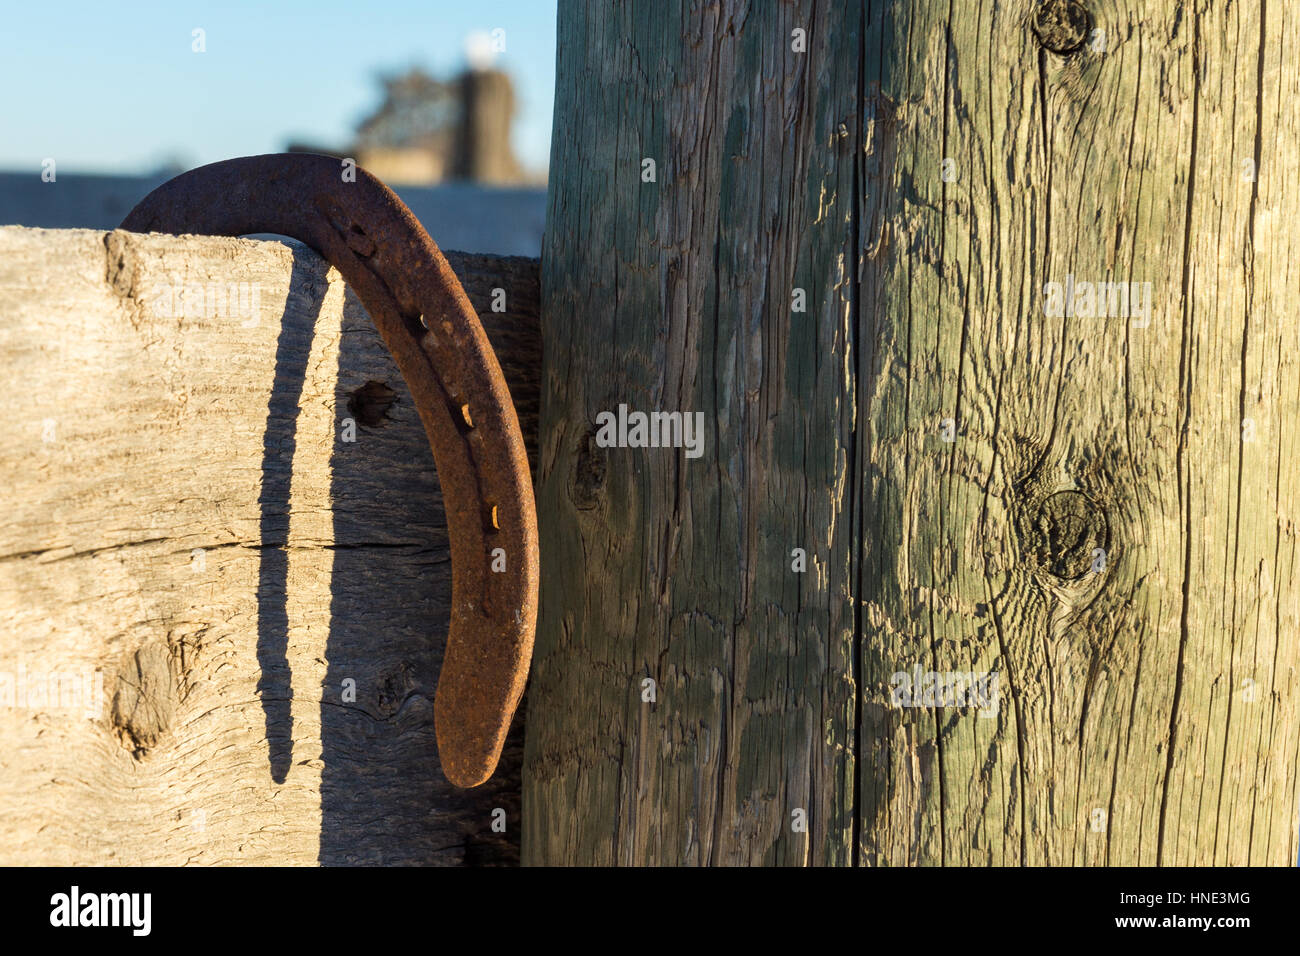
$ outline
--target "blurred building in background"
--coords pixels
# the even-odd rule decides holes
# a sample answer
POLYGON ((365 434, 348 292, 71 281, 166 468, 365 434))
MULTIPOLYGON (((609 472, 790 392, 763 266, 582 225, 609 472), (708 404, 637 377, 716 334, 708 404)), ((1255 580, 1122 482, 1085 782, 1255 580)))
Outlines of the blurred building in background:
MULTIPOLYGON (((379 107, 359 124, 351 144, 289 143, 288 149, 351 158, 392 187, 444 248, 508 255, 539 256, 546 209, 545 170, 526 171, 511 147, 510 132, 517 105, 512 82, 508 74, 494 68, 482 50, 467 49, 468 69, 446 82, 416 68, 380 76, 384 94, 379 107)), ((49 228, 114 229, 136 202, 161 183, 182 170, 182 163, 141 175, 105 175, 59 172, 56 181, 44 182, 39 168, 0 173, 0 223, 49 228)))
POLYGON ((379 77, 385 92, 380 108, 360 123, 353 143, 342 149, 290 142, 289 151, 323 152, 330 155, 348 156, 386 182, 410 185, 426 185, 448 181, 466 181, 498 185, 533 184, 544 182, 544 176, 527 174, 515 156, 509 139, 516 106, 512 82, 505 72, 488 68, 471 68, 449 81, 441 81, 415 67, 404 73, 379 77))

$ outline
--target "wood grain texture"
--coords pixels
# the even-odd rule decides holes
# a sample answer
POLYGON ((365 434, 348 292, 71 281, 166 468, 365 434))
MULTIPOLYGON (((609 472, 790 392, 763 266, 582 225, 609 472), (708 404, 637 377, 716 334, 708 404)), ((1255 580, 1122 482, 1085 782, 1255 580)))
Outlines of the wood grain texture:
MULTIPOLYGON (((54 701, 0 699, 0 862, 61 864, 362 863, 452 865, 517 861, 521 729, 518 721, 497 776, 476 791, 454 791, 438 770, 431 704, 448 622, 450 562, 442 505, 428 444, 402 381, 363 308, 325 261, 303 246, 246 240, 0 228, 0 358, 16 409, 0 441, 0 478, 9 502, 0 520, 0 676, 102 673, 105 700, 93 720, 54 701), (258 288, 256 314, 206 294, 230 282, 258 288), (160 295, 172 286, 199 290, 202 310, 160 295), (506 833, 492 831, 492 811, 506 809, 506 833), (355 681, 355 700, 344 699, 346 680, 355 681)), ((538 367, 537 260, 446 253, 481 316, 512 389, 531 452, 536 432, 538 367), (490 311, 494 288, 506 289, 504 314, 490 311)))
POLYGON ((851 483, 854 381, 847 362, 851 335, 854 139, 839 130, 856 128, 858 24, 847 2, 810 6, 722 3, 687 10, 681 4, 566 4, 560 9, 556 131, 543 272, 544 315, 567 318, 546 323, 538 503, 544 569, 530 706, 541 715, 526 734, 525 863, 682 864, 850 862, 854 731, 851 483), (622 403, 635 410, 704 412, 705 453, 692 461, 679 449, 597 448, 594 416, 622 403), (808 53, 791 52, 791 30, 809 30, 808 53), (793 287, 807 290, 807 313, 790 314, 793 287), (807 812, 810 832, 791 832, 792 813, 807 812), (791 571, 794 548, 807 550, 807 572, 791 571), (657 683, 656 702, 641 701, 646 677, 657 683), (656 182, 641 182, 645 158, 656 163, 656 182))
POLYGON ((1279 3, 1088 0, 1089 27, 1067 55, 1046 50, 1032 26, 1038 3, 895 3, 562 4, 551 196, 542 274, 542 312, 574 319, 546 325, 539 501, 544 565, 573 571, 545 575, 525 759, 525 863, 1292 864, 1297 856, 1297 587, 1295 563, 1297 376, 1295 241, 1284 225, 1300 215, 1300 22, 1279 3), (707 453, 695 462, 662 450, 593 447, 594 416, 623 402, 640 409, 704 409, 707 453), (897 706, 893 675, 911 670, 998 674, 997 715, 970 706, 897 706), (1150 283, 1149 317, 1050 315, 1045 287, 1077 281, 1150 283), (640 181, 641 158, 657 159, 658 182, 640 181), (808 572, 790 571, 794 547, 808 548, 808 572), (658 702, 642 704, 639 682, 657 680, 658 702), (791 52, 793 29, 807 29, 807 53, 791 52), (791 311, 793 288, 806 289, 808 313, 791 311), (794 810, 807 810, 807 833, 792 828, 794 810))

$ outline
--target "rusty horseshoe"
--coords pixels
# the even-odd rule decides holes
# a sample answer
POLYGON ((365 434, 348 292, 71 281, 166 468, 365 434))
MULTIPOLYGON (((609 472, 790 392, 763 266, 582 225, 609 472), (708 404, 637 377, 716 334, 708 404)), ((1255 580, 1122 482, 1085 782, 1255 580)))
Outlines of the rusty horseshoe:
POLYGON ((364 304, 408 386, 430 442, 445 503, 452 558, 452 606, 449 635, 435 698, 435 731, 444 774, 456 787, 474 787, 491 777, 526 680, 534 636, 539 579, 537 524, 529 467, 515 409, 495 355, 469 299, 433 240, 403 202, 372 174, 331 157, 308 154, 280 154, 238 158, 204 166, 175 177, 148 194, 124 219, 120 228, 128 231, 235 236, 259 233, 286 235, 304 242, 336 267, 364 304), (505 573, 493 573, 493 560, 505 556, 505 573))

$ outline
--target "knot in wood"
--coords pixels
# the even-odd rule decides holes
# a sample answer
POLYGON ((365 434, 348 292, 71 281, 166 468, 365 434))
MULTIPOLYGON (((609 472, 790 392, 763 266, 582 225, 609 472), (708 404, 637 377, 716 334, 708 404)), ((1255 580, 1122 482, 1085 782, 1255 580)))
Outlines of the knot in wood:
POLYGON ((1090 17, 1085 7, 1077 0, 1043 0, 1035 14, 1033 28, 1041 45, 1052 52, 1065 56, 1080 48, 1088 36, 1090 17))
POLYGON ((1061 491, 1050 496, 1041 503, 1032 521, 1034 556, 1042 569, 1062 580, 1078 580, 1092 571, 1095 550, 1108 548, 1108 523, 1103 509, 1085 494, 1077 491, 1061 491))

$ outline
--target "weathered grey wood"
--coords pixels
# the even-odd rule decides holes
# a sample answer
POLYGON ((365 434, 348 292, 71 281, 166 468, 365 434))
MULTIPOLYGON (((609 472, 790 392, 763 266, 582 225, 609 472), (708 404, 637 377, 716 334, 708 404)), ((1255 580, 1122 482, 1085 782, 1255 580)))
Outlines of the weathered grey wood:
POLYGON ((561 4, 555 139, 543 267, 543 315, 567 318, 546 323, 538 491, 543 568, 542 596, 526 744, 524 862, 628 864, 848 863, 852 838, 854 613, 851 598, 853 388, 849 359, 859 25, 851 3, 809 5, 719 3, 687 11, 687 4, 561 4), (595 447, 595 416, 622 403, 641 411, 703 411, 706 441, 703 456, 689 461, 680 450, 595 447), (793 287, 807 290, 807 313, 790 314, 793 287), (806 810, 811 832, 791 832, 792 812, 806 810), (790 50, 794 28, 808 30, 808 52, 790 50), (794 548, 807 551, 807 573, 791 572, 794 548), (641 702, 646 677, 658 683, 656 703, 641 702), (655 160, 656 182, 641 182, 644 158, 655 160))
POLYGON ((545 576, 525 752, 525 863, 1290 864, 1296 859, 1298 597, 1295 562, 1297 382, 1295 222, 1300 215, 1300 25, 1276 4, 1093 0, 1083 48, 1064 56, 1044 49, 1030 24, 1037 3, 561 4, 556 136, 541 293, 546 323, 539 499, 544 566, 571 570, 545 576), (698 461, 664 450, 593 447, 594 416, 623 402, 643 410, 703 409, 708 449, 698 461), (1001 705, 990 719, 970 707, 899 707, 890 697, 895 673, 997 672, 1001 705), (1081 280, 1151 283, 1150 320, 1046 315, 1045 283, 1081 280), (641 183, 641 158, 656 159, 658 182, 641 183), (657 703, 641 703, 642 678, 658 681, 657 703), (790 571, 794 547, 808 549, 807 572, 790 571), (793 287, 807 290, 808 313, 791 311, 793 287), (791 52, 793 29, 807 29, 807 54, 791 52), (791 829, 796 809, 808 811, 808 832, 791 829))
MULTIPOLYGON (((0 362, 13 407, 0 441, 0 483, 7 491, 0 523, 0 672, 11 675, 11 699, 0 699, 0 863, 356 863, 419 864, 508 863, 517 860, 519 725, 496 777, 478 791, 455 791, 438 771, 431 701, 448 621, 451 564, 431 453, 404 385, 363 309, 335 271, 305 247, 246 240, 4 228, 0 231, 0 362), (48 703, 22 707, 12 694, 20 666, 30 673, 102 673, 105 703, 93 721, 48 703), (260 291, 260 313, 161 314, 157 292, 170 283, 254 283, 260 291), (490 828, 495 807, 507 810, 504 835, 490 828), (356 680, 356 702, 342 700, 345 679, 356 680), (354 443, 342 440, 348 418, 358 421, 354 443)), ((488 329, 514 393, 530 449, 535 435, 539 354, 536 261, 447 253, 488 329), (507 312, 490 312, 492 289, 505 288, 507 312)))

